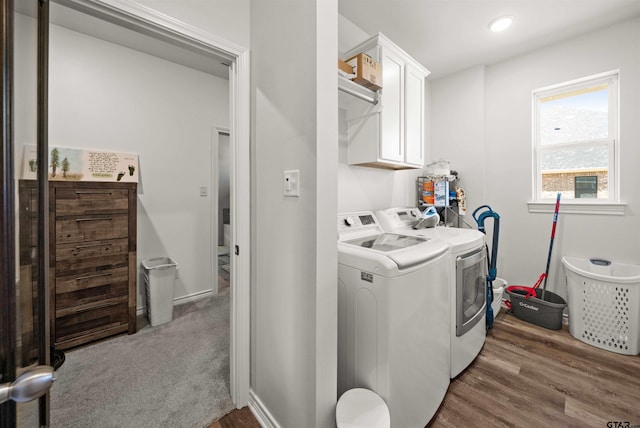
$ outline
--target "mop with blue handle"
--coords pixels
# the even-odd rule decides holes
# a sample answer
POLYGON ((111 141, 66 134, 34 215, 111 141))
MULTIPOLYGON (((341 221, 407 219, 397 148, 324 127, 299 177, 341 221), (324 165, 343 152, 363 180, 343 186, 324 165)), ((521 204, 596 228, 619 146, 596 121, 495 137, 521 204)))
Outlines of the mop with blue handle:
POLYGON ((487 330, 491 329, 493 324, 494 315, 491 303, 493 302, 493 289, 492 282, 496 279, 497 271, 496 267, 499 237, 500 215, 496 212, 488 205, 483 205, 474 210, 473 217, 477 224, 480 232, 486 234, 484 223, 487 218, 492 218, 494 222, 493 230, 492 251, 490 255, 487 243, 485 246, 487 253, 488 273, 486 277, 486 324, 487 330))

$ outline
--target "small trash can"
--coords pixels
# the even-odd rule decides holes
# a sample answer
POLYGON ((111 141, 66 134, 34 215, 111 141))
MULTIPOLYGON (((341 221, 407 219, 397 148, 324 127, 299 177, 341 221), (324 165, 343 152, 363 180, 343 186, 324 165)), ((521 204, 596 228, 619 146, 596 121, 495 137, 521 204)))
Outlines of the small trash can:
POLYGON ((144 269, 145 292, 148 316, 151 326, 156 326, 171 321, 173 317, 173 297, 177 263, 169 257, 159 257, 141 261, 144 269))
POLYGON ((498 315, 500 310, 502 306, 502 301, 507 285, 507 281, 501 278, 496 277, 493 282, 492 286, 493 290, 493 301, 491 304, 493 310, 494 318, 498 315))

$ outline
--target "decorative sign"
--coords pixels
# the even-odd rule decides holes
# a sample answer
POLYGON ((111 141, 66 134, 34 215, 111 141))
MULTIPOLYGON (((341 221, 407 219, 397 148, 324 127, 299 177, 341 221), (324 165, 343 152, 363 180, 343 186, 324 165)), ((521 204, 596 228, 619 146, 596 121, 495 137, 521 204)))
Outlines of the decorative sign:
MULTIPOLYGON (((54 181, 88 181, 111 182, 138 182, 138 154, 61 147, 51 146, 49 150, 48 164, 49 180, 54 181)), ((37 179, 37 154, 35 145, 26 145, 24 149, 22 179, 37 179)))

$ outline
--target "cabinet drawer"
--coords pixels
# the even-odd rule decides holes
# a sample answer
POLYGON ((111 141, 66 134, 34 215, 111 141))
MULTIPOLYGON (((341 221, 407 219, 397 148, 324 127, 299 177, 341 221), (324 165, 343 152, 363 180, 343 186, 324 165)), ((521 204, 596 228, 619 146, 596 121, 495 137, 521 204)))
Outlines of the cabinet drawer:
POLYGON ((55 305, 57 314, 62 314, 63 309, 76 308, 85 308, 92 304, 99 305, 104 301, 120 297, 128 297, 128 267, 120 268, 61 277, 56 279, 56 301, 55 305))
POLYGON ((128 237, 128 216, 125 214, 115 214, 113 215, 79 216, 75 218, 56 221, 56 243, 59 244, 109 239, 124 238, 128 237))
POLYGON ((72 340, 82 336, 90 336, 98 333, 103 330, 112 329, 119 326, 126 326, 128 321, 128 306, 126 301, 114 301, 112 302, 105 302, 103 306, 85 310, 79 308, 72 313, 66 314, 62 311, 56 311, 55 332, 56 343, 58 343, 72 340), (61 312, 59 316, 57 312, 61 312))
POLYGON ((129 198, 129 189, 123 188, 57 188, 55 191, 55 207, 56 217, 72 215, 85 215, 120 212, 126 212, 128 208, 129 198))
POLYGON ((56 272, 56 276, 69 275, 76 272, 82 272, 94 270, 99 267, 111 267, 126 266, 128 262, 128 239, 124 238, 122 239, 106 240, 83 243, 62 244, 56 246, 56 259, 55 264, 56 272))

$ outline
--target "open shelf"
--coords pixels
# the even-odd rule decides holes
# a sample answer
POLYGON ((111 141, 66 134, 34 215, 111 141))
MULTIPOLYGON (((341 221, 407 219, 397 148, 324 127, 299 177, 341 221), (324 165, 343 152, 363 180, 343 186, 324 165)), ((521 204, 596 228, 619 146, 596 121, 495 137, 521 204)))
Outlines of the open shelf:
MULTIPOLYGON (((344 93, 357 98, 375 105, 379 102, 379 97, 378 92, 374 91, 356 83, 355 83, 347 78, 340 75, 338 75, 338 90, 344 93)), ((340 103, 343 104, 343 98, 340 98, 340 103)))

